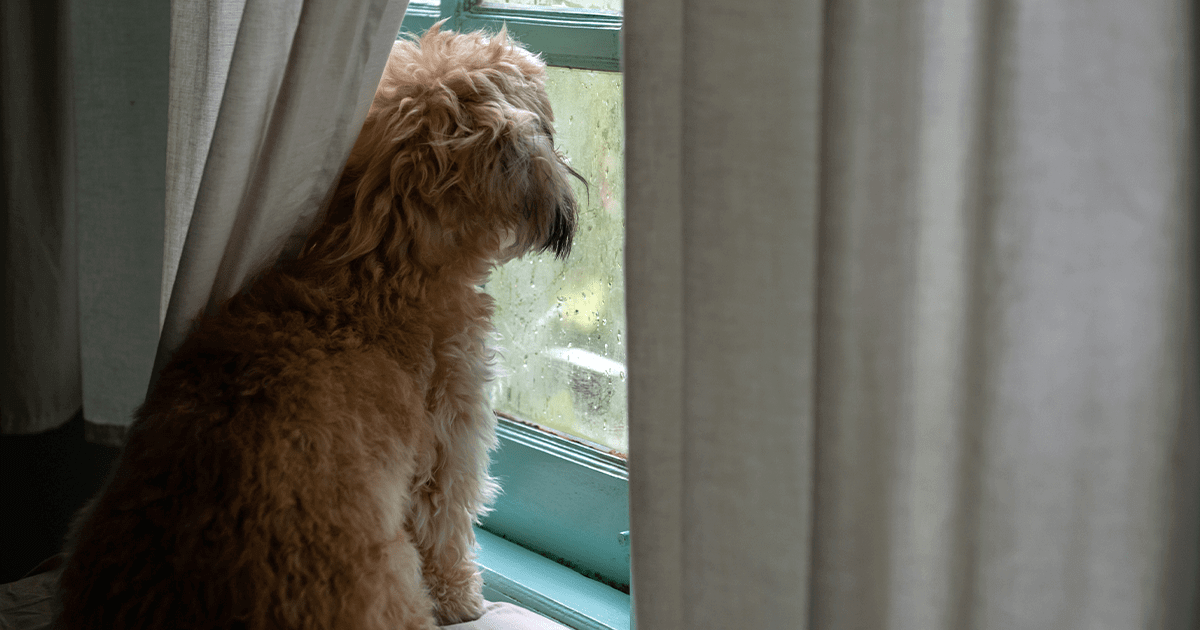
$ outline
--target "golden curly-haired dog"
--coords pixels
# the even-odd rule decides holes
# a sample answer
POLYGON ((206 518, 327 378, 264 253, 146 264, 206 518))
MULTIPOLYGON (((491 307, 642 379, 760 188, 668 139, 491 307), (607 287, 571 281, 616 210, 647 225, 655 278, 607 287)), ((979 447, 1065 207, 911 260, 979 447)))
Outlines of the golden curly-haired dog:
POLYGON ((187 629, 424 629, 476 618, 483 606, 471 527, 496 492, 486 470, 496 422, 483 392, 490 373, 491 299, 479 290, 494 265, 533 250, 569 253, 577 212, 569 179, 578 176, 554 149, 551 108, 544 90, 544 64, 504 35, 446 33, 436 27, 418 41, 396 42, 375 99, 329 207, 297 258, 266 271, 213 315, 200 318, 139 411, 116 469, 102 493, 81 514, 68 541, 68 558, 61 579, 60 625, 66 630, 187 629))

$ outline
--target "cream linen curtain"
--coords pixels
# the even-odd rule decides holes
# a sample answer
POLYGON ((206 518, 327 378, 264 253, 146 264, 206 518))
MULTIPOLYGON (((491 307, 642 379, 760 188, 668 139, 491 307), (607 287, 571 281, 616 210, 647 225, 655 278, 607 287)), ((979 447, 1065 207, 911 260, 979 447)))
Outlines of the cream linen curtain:
POLYGON ((137 0, 112 6, 62 0, 56 3, 5 4, 4 127, 6 224, 3 431, 34 432, 56 427, 82 407, 91 438, 116 443, 144 395, 153 369, 179 344, 192 317, 238 290, 248 276, 301 236, 329 193, 363 121, 408 0, 178 0, 170 4, 137 0), (55 92, 40 88, 38 56, 25 52, 46 41, 70 42, 51 57, 60 61, 55 92), (40 168, 35 148, 45 145, 51 170, 40 168))
POLYGON ((236 293, 252 273, 271 263, 288 245, 298 246, 332 188, 366 115, 406 8, 408 0, 297 0, 285 3, 253 0, 176 1, 173 6, 171 109, 168 166, 175 178, 169 182, 163 285, 163 327, 156 364, 157 370, 182 340, 193 317, 236 293))
POLYGON ((1197 623, 1198 463, 1195 151, 1195 18, 1184 0, 951 0, 754 2, 646 0, 626 6, 628 233, 633 583, 638 628, 1074 629, 1193 628, 1197 623))
POLYGON ((3 308, 0 320, 0 432, 34 433, 58 427, 81 410, 89 420, 104 424, 127 422, 131 409, 142 400, 158 334, 157 309, 162 250, 164 168, 170 15, 166 4, 152 0, 132 0, 116 3, 51 0, 0 3, 0 146, 4 162, 0 175, 0 250, 2 254, 3 308))

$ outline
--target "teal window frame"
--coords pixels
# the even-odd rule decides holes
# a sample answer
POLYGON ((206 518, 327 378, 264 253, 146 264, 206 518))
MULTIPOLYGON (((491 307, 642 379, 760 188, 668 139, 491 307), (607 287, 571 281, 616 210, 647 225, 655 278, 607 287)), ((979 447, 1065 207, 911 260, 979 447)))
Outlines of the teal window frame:
POLYGON ((438 5, 410 1, 402 26, 403 31, 420 34, 441 19, 448 19, 446 27, 456 31, 498 30, 503 23, 514 37, 529 49, 539 53, 548 64, 554 66, 616 72, 620 71, 622 19, 621 13, 569 8, 557 8, 481 3, 470 0, 441 0, 438 5))
POLYGON ((475 533, 480 546, 478 561, 484 576, 484 595, 488 600, 513 602, 578 630, 630 630, 628 475, 624 459, 599 447, 559 435, 550 430, 497 413, 499 446, 492 459, 492 474, 500 480, 503 493, 475 533))
MULTIPOLYGON (((491 473, 499 479, 504 492, 476 531, 480 545, 479 562, 485 578, 485 596, 492 601, 510 601, 580 630, 626 630, 630 629, 628 474, 623 454, 497 412, 499 449, 493 454, 491 473)), ((507 29, 510 34, 552 66, 615 72, 620 72, 622 15, 614 12, 481 3, 473 0, 442 0, 437 3, 410 2, 400 34, 420 34, 440 20, 447 19, 445 28, 459 31, 507 29)))

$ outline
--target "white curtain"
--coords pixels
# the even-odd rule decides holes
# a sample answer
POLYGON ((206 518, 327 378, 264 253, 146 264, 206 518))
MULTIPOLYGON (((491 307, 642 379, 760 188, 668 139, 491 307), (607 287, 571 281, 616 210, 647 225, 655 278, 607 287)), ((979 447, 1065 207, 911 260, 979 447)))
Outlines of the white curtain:
POLYGON ((271 263, 287 246, 298 246, 332 188, 366 115, 406 8, 408 0, 304 0, 285 3, 250 0, 176 1, 173 5, 171 109, 167 238, 163 282, 163 327, 156 364, 159 368, 185 336, 191 319, 237 292, 252 273, 271 263))
POLYGON ((0 430, 6 433, 34 433, 66 421, 77 409, 80 395, 75 229, 74 216, 61 210, 74 202, 70 153, 71 112, 62 95, 69 92, 69 56, 60 53, 69 37, 65 2, 48 1, 40 4, 0 2, 0 177, 0 250, 4 300, 0 323, 3 345, 0 354, 0 430), (37 270, 58 279, 54 283, 39 281, 37 270), (36 336, 46 340, 38 345, 30 341, 36 336))
POLYGON ((249 276, 302 237, 330 191, 360 127, 407 5, 407 0, 290 0, 178 0, 170 4, 141 0, 110 7, 66 0, 45 5, 59 12, 45 18, 46 7, 5 4, 5 287, 3 425, 4 432, 35 432, 57 427, 82 407, 91 438, 116 443, 145 394, 152 371, 179 344, 193 317, 237 291, 249 276), (69 42, 56 92, 39 91, 37 56, 27 53, 50 32, 69 42), (48 141, 63 164, 46 174, 30 149, 48 141), (59 114, 60 120, 41 121, 36 105, 55 105, 44 118, 59 114), (17 24, 55 24, 38 31, 17 24))
POLYGON ((0 10, 0 142, 4 157, 0 181, 4 296, 0 358, 0 432, 33 433, 57 427, 79 412, 100 425, 127 422, 131 410, 143 398, 158 335, 157 308, 161 261, 166 140, 167 55, 170 32, 169 11, 161 1, 137 0, 111 4, 55 0, 44 2, 4 2, 0 10))
POLYGON ((1197 345, 1195 18, 1184 0, 933 0, 728 3, 711 0, 647 0, 626 5, 627 199, 633 583, 638 628, 1074 629, 1193 628, 1199 622, 1197 345))

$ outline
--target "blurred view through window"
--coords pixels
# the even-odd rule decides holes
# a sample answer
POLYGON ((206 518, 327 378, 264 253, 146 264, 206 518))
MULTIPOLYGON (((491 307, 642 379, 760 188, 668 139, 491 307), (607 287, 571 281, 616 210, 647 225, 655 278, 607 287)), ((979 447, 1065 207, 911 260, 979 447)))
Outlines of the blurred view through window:
POLYGON ((494 407, 501 412, 583 438, 622 452, 627 450, 625 295, 622 269, 624 238, 624 134, 622 76, 618 73, 550 67, 547 88, 555 114, 558 145, 574 167, 588 180, 589 189, 575 183, 580 215, 575 243, 569 260, 557 261, 551 253, 513 261, 496 270, 485 289, 497 299, 495 323, 503 350, 500 362, 504 374, 493 383, 491 394, 494 407))

